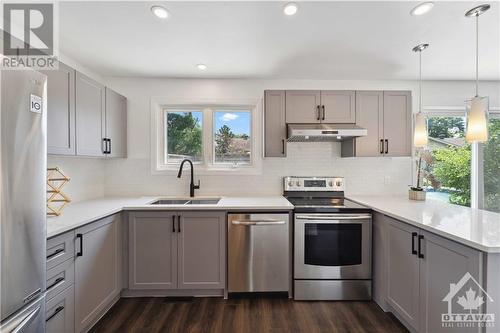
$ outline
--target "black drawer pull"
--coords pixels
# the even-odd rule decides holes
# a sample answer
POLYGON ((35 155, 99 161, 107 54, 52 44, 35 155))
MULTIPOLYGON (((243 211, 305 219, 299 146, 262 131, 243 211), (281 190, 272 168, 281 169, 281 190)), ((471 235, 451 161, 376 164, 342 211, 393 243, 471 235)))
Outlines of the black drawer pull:
POLYGON ((176 232, 175 225, 175 220, 176 216, 174 215, 172 215, 172 232, 174 233, 176 232))
POLYGON ((181 230, 181 215, 178 215, 178 231, 180 234, 181 230))
POLYGON ((411 254, 416 255, 417 255, 417 250, 415 250, 415 237, 417 236, 417 232, 412 232, 412 239, 411 250, 411 254))
POLYGON ((386 154, 390 153, 389 152, 389 146, 388 139, 385 139, 386 146, 385 153, 386 154))
POLYGON ((76 255, 78 257, 83 256, 83 234, 79 234, 81 233, 77 234, 76 236, 79 240, 80 246, 80 248, 76 255))
POLYGON ((63 277, 59 277, 49 286, 47 286, 47 291, 48 291, 56 286, 60 283, 64 281, 65 279, 63 277))
POLYGON ((46 322, 50 321, 53 318, 59 313, 64 310, 64 306, 60 306, 56 308, 53 314, 50 315, 46 320, 46 322))
POLYGON ((418 238, 418 257, 420 258, 424 258, 424 254, 422 252, 421 242, 424 238, 424 236, 423 235, 419 235, 418 238))
POLYGON ((319 122, 320 118, 320 105, 317 105, 317 119, 319 122))
POLYGON ((380 139, 380 154, 383 154, 384 152, 384 143, 383 139, 380 139))
POLYGON ((51 254, 46 257, 47 260, 49 260, 61 253, 64 252, 64 248, 60 248, 56 250, 51 254))

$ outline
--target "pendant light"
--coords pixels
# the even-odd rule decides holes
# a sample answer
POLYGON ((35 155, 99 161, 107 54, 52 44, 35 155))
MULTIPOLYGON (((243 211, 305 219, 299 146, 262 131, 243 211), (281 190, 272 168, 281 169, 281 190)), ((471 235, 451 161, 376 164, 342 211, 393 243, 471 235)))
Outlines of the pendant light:
POLYGON ((479 16, 485 12, 491 7, 487 4, 483 4, 470 10, 465 13, 466 17, 476 17, 476 69, 475 67, 476 72, 475 95, 471 100, 466 101, 467 124, 466 129, 466 141, 471 143, 474 142, 484 142, 488 140, 488 125, 487 121, 488 111, 488 97, 483 97, 479 96, 478 92, 479 50, 479 40, 478 42, 479 34, 478 30, 479 28, 479 16))
POLYGON ((419 53, 419 110, 415 117, 414 143, 414 147, 423 147, 427 146, 428 142, 427 123, 426 118, 422 110, 422 98, 423 100, 422 91, 422 53, 430 44, 419 44, 411 50, 419 53))

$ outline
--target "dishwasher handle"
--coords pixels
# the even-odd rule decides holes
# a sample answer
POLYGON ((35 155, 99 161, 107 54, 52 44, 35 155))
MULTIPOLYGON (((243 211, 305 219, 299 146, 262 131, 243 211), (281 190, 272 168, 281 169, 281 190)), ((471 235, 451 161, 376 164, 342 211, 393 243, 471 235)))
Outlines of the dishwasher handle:
POLYGON ((286 224, 286 221, 282 220, 253 220, 245 221, 233 220, 232 219, 231 224, 236 225, 250 226, 257 225, 282 225, 286 224))

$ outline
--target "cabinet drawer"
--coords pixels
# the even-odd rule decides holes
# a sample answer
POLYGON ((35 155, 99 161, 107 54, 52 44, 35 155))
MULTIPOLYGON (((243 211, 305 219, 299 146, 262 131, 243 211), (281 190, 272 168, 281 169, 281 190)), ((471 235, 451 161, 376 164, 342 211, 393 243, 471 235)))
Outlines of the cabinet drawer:
POLYGON ((74 283, 74 260, 70 259, 59 265, 51 269, 47 270, 47 281, 46 283, 47 299, 50 299, 58 294, 67 288, 74 283))
POLYGON ((47 256, 47 269, 50 269, 60 264, 69 259, 74 257, 74 232, 73 231, 57 236, 48 240, 47 243, 46 258, 47 256))
POLYGON ((74 333, 74 291, 73 286, 71 286, 50 300, 46 304, 46 333, 74 333))

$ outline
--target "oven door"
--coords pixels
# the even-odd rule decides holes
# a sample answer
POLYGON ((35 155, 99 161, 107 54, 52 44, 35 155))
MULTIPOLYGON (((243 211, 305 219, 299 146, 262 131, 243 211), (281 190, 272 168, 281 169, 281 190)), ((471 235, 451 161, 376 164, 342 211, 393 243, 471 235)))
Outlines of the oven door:
POLYGON ((321 214, 295 213, 294 279, 371 279, 371 245, 372 241, 371 226, 371 214, 344 214, 340 213, 332 214, 321 214))

